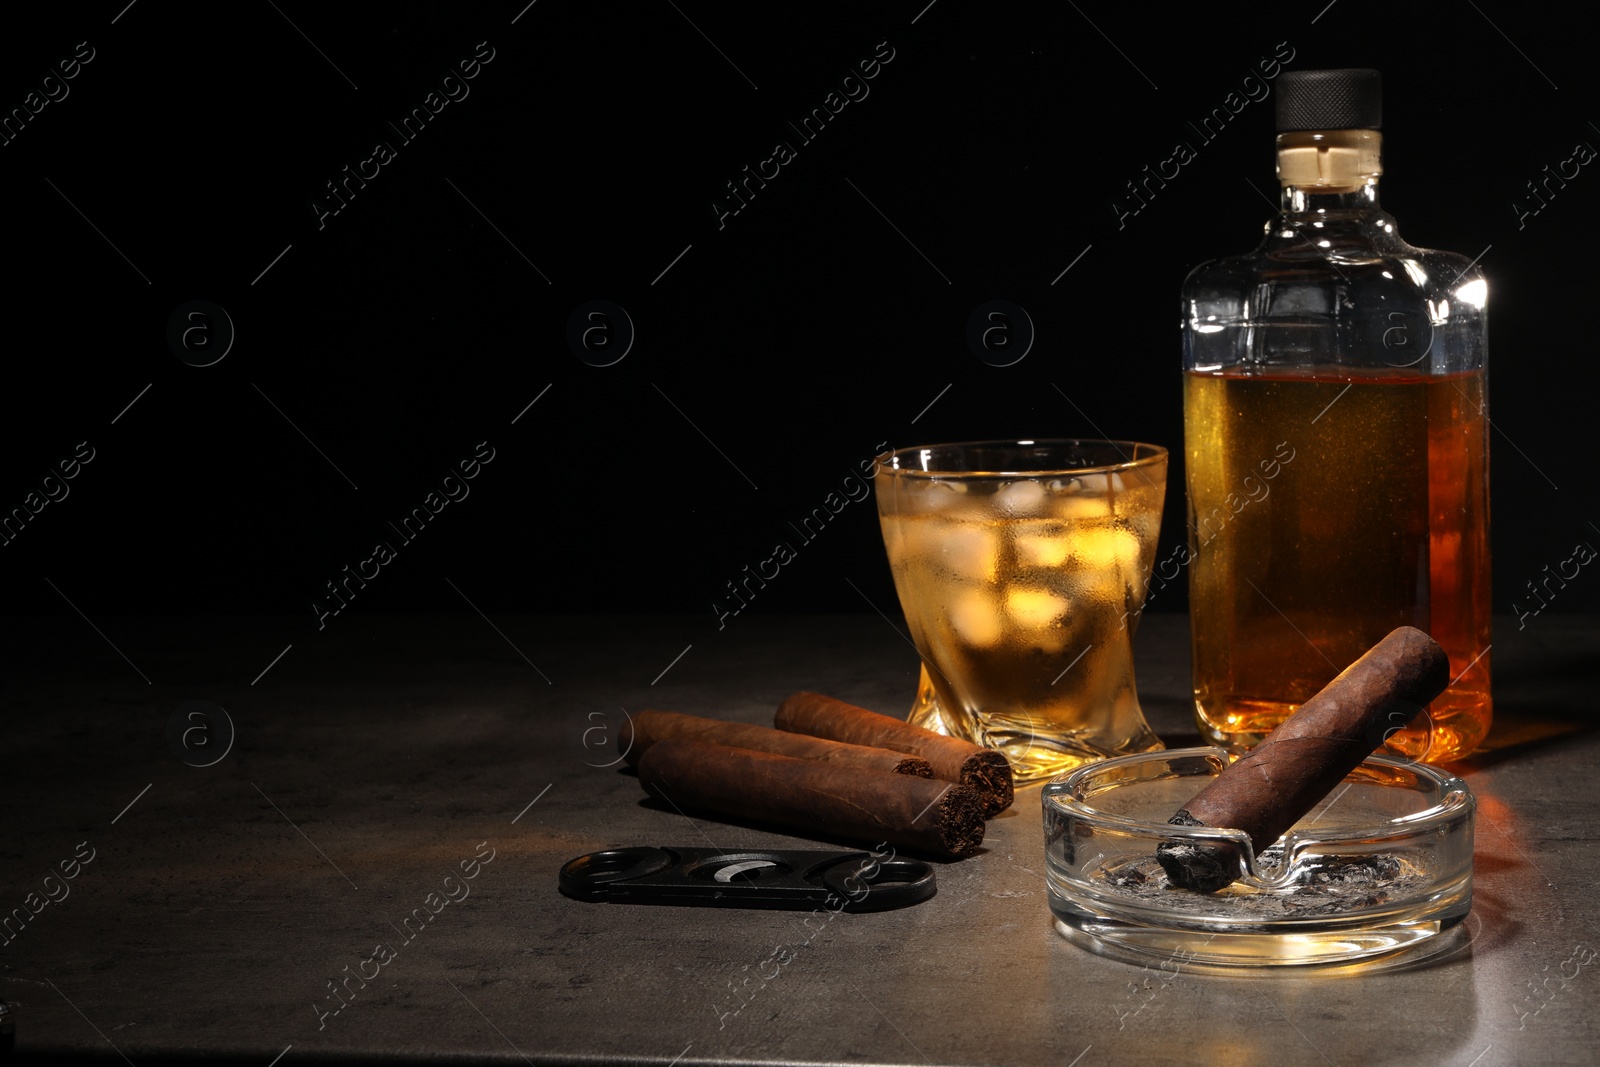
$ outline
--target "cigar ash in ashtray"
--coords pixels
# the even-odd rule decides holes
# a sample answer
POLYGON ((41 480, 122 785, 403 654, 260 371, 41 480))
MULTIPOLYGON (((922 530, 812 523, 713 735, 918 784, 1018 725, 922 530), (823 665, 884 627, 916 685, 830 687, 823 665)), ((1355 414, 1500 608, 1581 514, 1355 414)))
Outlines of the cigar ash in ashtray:
MULTIPOLYGON (((1326 857, 1305 864, 1281 891, 1263 891, 1239 883, 1214 894, 1196 893, 1174 888, 1156 857, 1139 858, 1095 872, 1102 890, 1135 902, 1193 915, 1215 915, 1222 906, 1231 919, 1288 919, 1316 917, 1381 907, 1412 894, 1432 881, 1433 876, 1401 855, 1380 852, 1364 856, 1326 857)), ((1257 857, 1257 870, 1269 880, 1285 879, 1283 847, 1275 845, 1257 857)))

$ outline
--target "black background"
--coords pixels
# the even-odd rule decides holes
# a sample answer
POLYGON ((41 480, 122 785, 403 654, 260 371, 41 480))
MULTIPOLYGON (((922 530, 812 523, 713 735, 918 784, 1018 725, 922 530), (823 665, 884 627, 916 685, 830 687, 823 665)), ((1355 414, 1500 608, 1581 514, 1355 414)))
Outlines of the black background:
MULTIPOLYGON (((1250 104, 1209 144, 1188 129, 1281 48, 1294 68, 1376 66, 1385 73, 1385 203, 1413 243, 1478 255, 1491 280, 1495 609, 1502 612, 1581 541, 1600 544, 1584 442, 1599 373, 1590 328, 1594 255, 1593 164, 1520 223, 1512 201, 1581 142, 1596 145, 1592 24, 1565 24, 1528 5, 1331 3, 1195 5, 906 3, 763 7, 694 3, 437 5, 171 4, 111 2, 9 20, 0 48, 0 106, 9 111, 84 40, 95 57, 0 155, 5 220, 7 348, 0 509, 17 507, 56 461, 86 439, 96 459, 0 553, 0 588, 13 614, 83 614, 289 612, 318 628, 311 601, 383 538, 400 550, 347 610, 531 612, 686 612, 717 628, 712 600, 782 539, 799 551, 747 610, 863 612, 895 605, 871 500, 851 504, 808 545, 789 530, 879 446, 994 437, 1101 436, 1181 445, 1177 287, 1193 265, 1253 246, 1274 201, 1272 99, 1250 104), (238 332, 227 358, 204 369, 184 364, 166 345, 168 316, 193 298, 222 305, 238 332), (965 343, 968 314, 995 297, 1026 307, 1038 336, 1025 360, 988 366, 965 343), (624 360, 589 366, 566 345, 568 315, 593 298, 626 307, 638 336, 624 360), (483 440, 496 458, 414 543, 401 546, 387 529, 483 440), (812 144, 788 130, 883 41, 894 56, 812 144), (411 144, 389 130, 482 42, 495 57, 411 144), (1110 202, 1182 138, 1198 156, 1122 229, 1110 202), (311 202, 381 139, 398 155, 320 228, 311 202), (721 227, 711 203, 783 139, 798 157, 721 227)), ((1557 613, 1600 606, 1600 579, 1583 572, 1548 607, 1557 613)), ((1160 554, 1182 537, 1182 464, 1175 453, 1160 554)), ((1152 610, 1184 607, 1175 587, 1152 610)))

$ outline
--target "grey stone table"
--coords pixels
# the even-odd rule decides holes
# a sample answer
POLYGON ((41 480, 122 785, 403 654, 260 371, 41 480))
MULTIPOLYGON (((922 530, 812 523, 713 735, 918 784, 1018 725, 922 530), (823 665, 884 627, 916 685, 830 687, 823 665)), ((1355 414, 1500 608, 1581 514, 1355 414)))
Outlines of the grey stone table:
MULTIPOLYGON (((805 846, 800 840, 648 806, 636 779, 606 762, 622 714, 648 705, 764 723, 787 693, 809 687, 879 710, 903 710, 915 683, 915 655, 882 617, 743 617, 718 633, 701 618, 340 618, 320 634, 303 619, 143 620, 66 618, 8 626, 0 893, 0 995, 13 1011, 18 1056, 109 1061, 370 1062, 1133 1064, 1242 1063, 1421 1064, 1596 1063, 1600 1006, 1600 901, 1595 792, 1600 746, 1594 731, 1598 624, 1554 617, 1500 624, 1494 647, 1499 718, 1486 750, 1458 767, 1479 796, 1475 906, 1449 951, 1423 964, 1338 973, 1177 974, 1092 955, 1056 934, 1045 901, 1037 787, 991 824, 982 854, 939 869, 939 894, 924 904, 890 913, 826 915, 585 904, 556 893, 558 866, 580 853, 622 845, 805 846), (188 748, 169 743, 168 722, 187 698, 224 707, 237 733, 225 753, 221 719, 179 719, 188 748)), ((1191 743, 1184 620, 1150 615, 1138 639, 1140 688, 1150 719, 1169 744, 1191 743)))

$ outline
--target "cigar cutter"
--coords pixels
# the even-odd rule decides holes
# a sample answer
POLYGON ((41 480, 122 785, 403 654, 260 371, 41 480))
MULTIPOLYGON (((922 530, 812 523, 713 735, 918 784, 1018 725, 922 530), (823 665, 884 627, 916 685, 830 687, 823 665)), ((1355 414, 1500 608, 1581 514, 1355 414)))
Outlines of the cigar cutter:
POLYGON ((814 850, 736 851, 679 847, 629 847, 590 853, 568 861, 559 872, 559 890, 565 895, 583 901, 739 908, 813 910, 819 907, 855 912, 884 910, 916 904, 935 895, 935 869, 925 862, 893 856, 880 859, 867 852, 814 850))

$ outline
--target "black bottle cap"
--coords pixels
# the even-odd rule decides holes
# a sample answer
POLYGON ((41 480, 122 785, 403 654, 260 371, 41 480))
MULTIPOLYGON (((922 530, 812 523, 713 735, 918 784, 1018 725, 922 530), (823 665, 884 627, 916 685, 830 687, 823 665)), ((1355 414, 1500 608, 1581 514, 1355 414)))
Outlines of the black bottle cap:
POLYGON ((1276 106, 1277 132, 1349 129, 1380 129, 1382 117, 1381 74, 1376 69, 1346 68, 1342 69, 1286 71, 1279 76, 1276 106))

